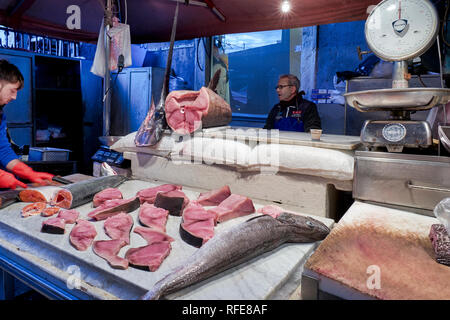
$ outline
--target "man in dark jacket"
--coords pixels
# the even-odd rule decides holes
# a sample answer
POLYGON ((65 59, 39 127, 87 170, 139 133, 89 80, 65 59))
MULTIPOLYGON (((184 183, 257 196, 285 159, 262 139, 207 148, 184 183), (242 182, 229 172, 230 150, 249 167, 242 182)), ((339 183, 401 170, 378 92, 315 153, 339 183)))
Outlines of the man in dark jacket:
POLYGON ((301 97, 305 92, 299 92, 300 82, 296 76, 289 74, 280 76, 276 89, 280 102, 271 109, 265 124, 264 129, 276 129, 290 131, 308 132, 312 129, 321 129, 321 120, 315 104, 301 97))
POLYGON ((0 60, 0 188, 9 188, 14 189, 19 186, 25 188, 28 186, 15 178, 18 177, 39 184, 46 184, 52 179, 53 175, 45 172, 37 172, 19 160, 17 155, 13 151, 7 134, 6 117, 3 111, 4 106, 10 102, 16 99, 18 91, 23 87, 24 81, 23 76, 16 66, 5 60, 0 60))

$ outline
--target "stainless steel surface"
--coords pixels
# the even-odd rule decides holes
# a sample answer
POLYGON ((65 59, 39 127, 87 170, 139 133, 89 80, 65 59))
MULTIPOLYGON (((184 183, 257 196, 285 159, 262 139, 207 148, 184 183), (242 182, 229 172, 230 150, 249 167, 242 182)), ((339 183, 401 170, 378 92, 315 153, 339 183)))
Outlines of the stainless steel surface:
POLYGON ((386 146, 390 152, 401 152, 404 147, 416 148, 417 147, 429 147, 432 143, 432 138, 431 129, 428 123, 424 121, 411 121, 367 120, 364 125, 361 131, 361 141, 365 146, 373 147, 386 146), (402 128, 402 132, 393 133, 389 133, 389 128, 396 127, 402 128), (396 133, 399 137, 395 136, 396 133))
POLYGON ((395 61, 394 64, 392 78, 392 88, 407 88, 409 87, 408 80, 404 78, 406 77, 405 76, 408 72, 408 66, 406 61, 395 61))
POLYGON ((124 137, 122 136, 102 136, 98 138, 100 139, 99 140, 102 144, 107 146, 111 146, 116 142, 122 138, 124 137))
POLYGON ((413 111, 420 110, 427 110, 438 104, 446 104, 450 99, 450 89, 444 88, 405 88, 401 89, 387 89, 371 90, 352 92, 344 94, 347 103, 354 108, 361 112, 378 111, 407 110, 413 111))
POLYGON ((442 144, 449 153, 450 151, 450 124, 448 125, 440 125, 442 124, 438 125, 438 135, 442 144))
POLYGON ((355 151, 355 176, 353 186, 353 197, 356 199, 384 204, 396 205, 427 210, 426 214, 432 216, 434 207, 443 199, 450 196, 450 192, 443 191, 450 188, 450 157, 445 157, 377 152, 355 151), (420 186, 423 188, 410 188, 408 185, 420 186))
POLYGON ((428 190, 433 191, 446 192, 450 192, 450 188, 443 188, 429 187, 417 185, 414 185, 411 181, 407 181, 407 187, 411 189, 428 190))

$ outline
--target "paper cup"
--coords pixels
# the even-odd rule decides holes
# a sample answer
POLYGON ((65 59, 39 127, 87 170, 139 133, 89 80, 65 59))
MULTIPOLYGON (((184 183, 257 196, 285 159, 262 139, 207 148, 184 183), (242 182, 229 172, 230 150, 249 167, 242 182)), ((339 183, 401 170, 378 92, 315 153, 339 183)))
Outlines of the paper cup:
POLYGON ((311 140, 315 141, 319 141, 322 133, 322 130, 320 129, 312 129, 310 130, 311 136, 311 140))

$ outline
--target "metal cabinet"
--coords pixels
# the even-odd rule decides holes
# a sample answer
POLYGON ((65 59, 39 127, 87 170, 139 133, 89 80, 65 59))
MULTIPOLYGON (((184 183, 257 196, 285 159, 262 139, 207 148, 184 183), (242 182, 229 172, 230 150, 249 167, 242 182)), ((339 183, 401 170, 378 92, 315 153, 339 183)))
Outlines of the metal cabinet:
POLYGON ((164 69, 155 67, 147 67, 143 68, 126 68, 120 74, 112 73, 111 82, 112 87, 111 92, 111 126, 110 131, 112 136, 122 136, 138 130, 147 113, 152 100, 157 104, 160 97, 164 75, 164 69))

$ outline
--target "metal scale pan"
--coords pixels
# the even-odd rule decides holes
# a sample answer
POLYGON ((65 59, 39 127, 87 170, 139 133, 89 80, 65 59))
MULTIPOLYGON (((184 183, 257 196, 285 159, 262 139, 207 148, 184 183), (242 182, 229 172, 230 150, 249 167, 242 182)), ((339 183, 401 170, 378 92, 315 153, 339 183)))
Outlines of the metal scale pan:
POLYGON ((384 111, 390 111, 399 110, 412 111, 427 110, 433 108, 435 105, 447 103, 450 99, 450 89, 446 88, 402 88, 398 89, 382 89, 353 92, 344 94, 345 97, 348 104, 361 112, 384 111))

